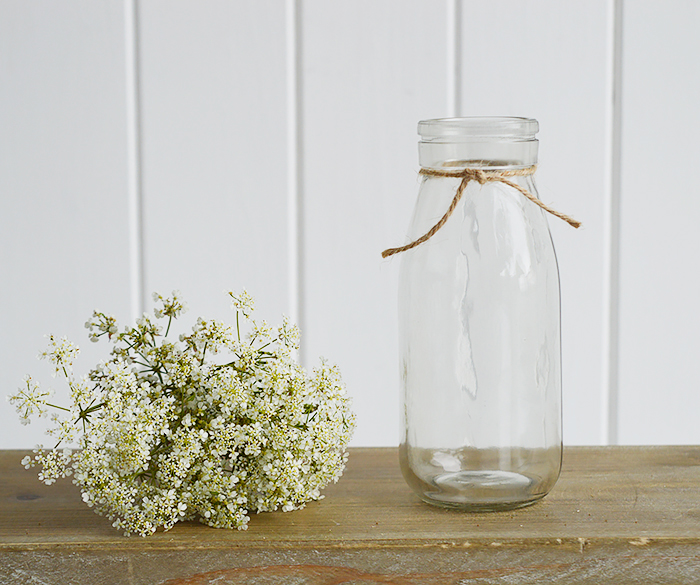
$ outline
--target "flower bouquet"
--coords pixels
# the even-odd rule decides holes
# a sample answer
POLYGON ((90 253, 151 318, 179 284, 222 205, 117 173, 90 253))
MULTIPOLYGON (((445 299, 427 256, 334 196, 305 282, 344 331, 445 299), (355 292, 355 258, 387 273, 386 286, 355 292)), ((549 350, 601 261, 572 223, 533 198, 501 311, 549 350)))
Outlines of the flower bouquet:
POLYGON ((167 299, 156 293, 154 316, 146 314, 121 332, 114 317, 97 311, 86 324, 92 340, 106 339, 114 343, 110 357, 80 379, 73 374, 73 363, 80 350, 70 341, 49 336, 49 348, 39 356, 48 359, 70 389, 70 403, 64 406, 51 402, 52 392, 43 389, 28 375, 18 393, 9 397, 25 423, 52 410, 53 426, 47 431, 56 445, 47 451, 40 446, 22 462, 27 467, 39 466, 39 479, 50 485, 58 478, 72 476, 86 504, 113 521, 113 526, 127 534, 151 535, 160 527, 168 531, 177 521, 195 519, 214 527, 246 529, 250 511, 295 510, 320 497, 321 489, 341 476, 347 458, 346 449, 356 423, 338 369, 323 361, 310 375, 296 362, 299 330, 285 319, 280 327, 272 328, 266 322, 253 320, 253 300, 245 291, 239 295, 230 293, 235 314, 235 325, 199 318, 190 333, 172 342, 168 337, 172 323, 186 308, 176 291, 167 299))

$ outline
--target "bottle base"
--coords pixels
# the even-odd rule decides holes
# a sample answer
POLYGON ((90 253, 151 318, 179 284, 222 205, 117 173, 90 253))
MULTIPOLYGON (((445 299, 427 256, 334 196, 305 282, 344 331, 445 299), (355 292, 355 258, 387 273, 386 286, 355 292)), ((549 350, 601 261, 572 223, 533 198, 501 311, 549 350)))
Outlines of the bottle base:
POLYGON ((554 486, 561 468, 561 445, 546 449, 498 448, 477 449, 473 448, 441 449, 409 448, 404 442, 399 450, 402 473, 408 484, 424 502, 441 507, 466 511, 481 512, 511 510, 531 505, 545 496, 554 486))
POLYGON ((445 508, 477 512, 484 512, 510 510, 528 506, 540 500, 546 494, 532 494, 532 489, 536 484, 535 480, 519 473, 497 470, 482 470, 478 471, 463 471, 452 473, 446 473, 433 477, 431 482, 435 489, 425 489, 417 494, 425 502, 445 508))

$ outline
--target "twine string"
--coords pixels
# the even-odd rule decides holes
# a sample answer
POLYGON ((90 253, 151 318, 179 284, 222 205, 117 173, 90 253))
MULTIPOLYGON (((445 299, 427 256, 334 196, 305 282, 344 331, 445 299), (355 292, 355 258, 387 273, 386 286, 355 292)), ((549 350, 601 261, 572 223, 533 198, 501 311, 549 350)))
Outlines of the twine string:
POLYGON ((443 227, 456 208, 469 182, 475 181, 482 185, 491 182, 500 182, 516 190, 529 200, 544 210, 566 222, 574 228, 579 228, 582 223, 569 216, 555 210, 545 204, 527 190, 508 178, 516 176, 528 176, 534 174, 537 167, 535 165, 521 169, 497 171, 491 171, 474 168, 467 168, 454 170, 446 169, 421 168, 420 174, 429 177, 449 177, 462 179, 457 189, 454 197, 446 212, 436 224, 426 233, 412 242, 404 246, 386 249, 381 254, 383 258, 412 249, 428 240, 443 227))

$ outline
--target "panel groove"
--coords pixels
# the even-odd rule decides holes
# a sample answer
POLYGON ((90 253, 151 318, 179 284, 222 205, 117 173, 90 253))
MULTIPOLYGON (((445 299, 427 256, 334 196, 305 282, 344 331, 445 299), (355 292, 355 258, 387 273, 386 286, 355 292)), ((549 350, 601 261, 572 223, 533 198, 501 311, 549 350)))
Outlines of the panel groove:
POLYGON ((130 303, 133 321, 139 317, 145 309, 144 240, 143 226, 142 167, 140 84, 138 0, 125 0, 124 6, 125 20, 125 78, 127 151, 129 238, 130 294, 130 303))
POLYGON ((447 73, 446 77, 447 81, 447 108, 448 116, 453 117, 457 117, 461 116, 461 69, 462 65, 461 60, 461 55, 462 49, 461 44, 462 26, 461 28, 462 15, 462 0, 449 0, 448 4, 446 24, 447 32, 447 73))
POLYGON ((620 206, 621 180, 622 88, 622 46, 623 0, 610 0, 609 34, 608 109, 607 114, 608 132, 605 207, 605 244, 604 301, 603 382, 601 440, 602 444, 618 444, 619 394, 619 319, 620 297, 620 206))
MULTIPOLYGON (((288 287, 290 319, 297 324, 304 334, 304 297, 303 196, 303 139, 302 61, 301 0, 286 0, 287 30, 287 104, 288 138, 288 241, 289 283, 288 287)), ((303 345, 299 351, 299 359, 303 362, 303 345)))

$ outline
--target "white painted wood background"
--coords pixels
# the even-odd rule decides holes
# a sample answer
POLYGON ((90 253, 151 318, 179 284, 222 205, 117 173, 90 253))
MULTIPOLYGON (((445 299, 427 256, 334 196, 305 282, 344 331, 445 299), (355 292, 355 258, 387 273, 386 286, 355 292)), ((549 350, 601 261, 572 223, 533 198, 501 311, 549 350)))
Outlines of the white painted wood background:
MULTIPOLYGON (((694 169, 700 158, 700 3, 692 0, 561 2, 557 0, 206 0, 0 0, 0 388, 12 392, 26 372, 52 384, 47 364, 34 361, 47 332, 68 336, 84 347, 81 372, 97 361, 107 346, 88 344, 83 324, 95 307, 116 314, 123 323, 150 305, 150 292, 180 289, 190 303, 190 316, 231 317, 223 290, 246 288, 258 298, 259 314, 275 322, 283 312, 301 322, 306 365, 323 355, 340 365, 359 417, 354 445, 395 445, 398 441, 398 387, 396 307, 398 260, 380 260, 380 250, 403 241, 417 190, 416 124, 419 119, 459 115, 512 115, 538 118, 541 129, 539 188, 543 200, 585 222, 578 232, 550 218, 561 271, 563 308, 564 435, 566 444, 633 443, 639 444, 700 442, 700 189, 694 169)), ((40 424, 22 428, 9 404, 0 407, 0 448, 27 448, 42 440, 40 424)))

